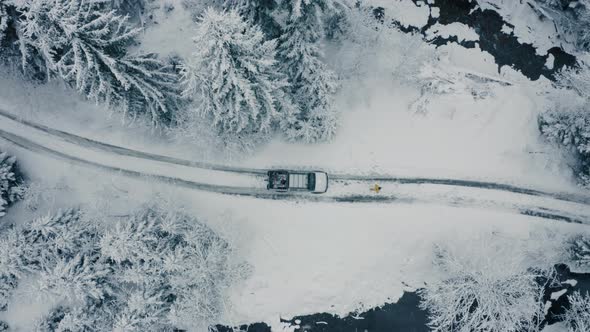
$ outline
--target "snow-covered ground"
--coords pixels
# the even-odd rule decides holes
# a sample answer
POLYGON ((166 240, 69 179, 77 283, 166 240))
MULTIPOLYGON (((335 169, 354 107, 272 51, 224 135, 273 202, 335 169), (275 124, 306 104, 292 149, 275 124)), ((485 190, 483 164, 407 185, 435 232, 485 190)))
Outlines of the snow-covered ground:
MULTIPOLYGON (((437 242, 452 241, 458 245, 489 234, 514 239, 514 244, 529 239, 531 233, 546 232, 560 235, 581 231, 587 226, 556 222, 499 211, 452 207, 435 204, 408 204, 403 202, 391 204, 335 204, 261 200, 205 193, 125 177, 69 164, 2 144, 9 152, 17 155, 25 168, 34 179, 43 178, 48 187, 59 187, 54 201, 45 202, 43 207, 59 206, 75 203, 94 207, 97 214, 116 215, 153 198, 156 194, 207 220, 208 224, 238 247, 242 259, 253 265, 252 275, 243 283, 230 290, 232 302, 227 304, 229 310, 223 323, 232 324, 264 321, 281 331, 280 319, 308 313, 327 312, 342 314, 396 300, 404 290, 416 289, 435 276, 431 274, 432 246, 437 242)), ((16 206, 7 218, 21 219, 26 208, 16 206)), ((535 243, 543 249, 553 243, 535 243)))
MULTIPOLYGON (((130 151, 118 151, 109 146, 90 146, 76 137, 69 137, 70 141, 51 133, 5 117, 0 114, 3 120, 0 124, 0 136, 26 149, 59 158, 67 162, 72 161, 100 169, 108 168, 112 171, 129 173, 130 171, 143 177, 157 177, 174 182, 184 181, 196 189, 225 193, 234 193, 259 196, 266 193, 263 169, 258 173, 243 173, 239 171, 210 169, 184 164, 174 161, 159 160, 156 156, 145 157, 132 155, 130 151), (26 137, 20 136, 26 133, 26 137)), ((531 194, 517 190, 488 188, 485 184, 463 188, 460 182, 454 183, 438 184, 431 181, 424 183, 401 183, 383 179, 386 183, 378 196, 365 194, 372 182, 367 180, 349 178, 347 174, 331 181, 329 193, 310 198, 300 194, 289 199, 324 201, 345 200, 357 202, 361 199, 376 202, 379 198, 397 202, 434 203, 518 212, 533 211, 548 213, 584 223, 590 216, 590 208, 586 204, 590 199, 587 195, 577 195, 570 193, 531 194)))
MULTIPOLYGON (((353 72, 355 76, 345 77, 336 101, 341 125, 333 142, 313 145, 285 143, 277 138, 251 155, 225 160, 204 141, 193 143, 171 141, 159 132, 146 129, 139 124, 131 127, 98 106, 85 101, 57 82, 34 86, 4 72, 0 73, 0 107, 20 116, 59 129, 104 142, 150 152, 196 160, 213 161, 252 167, 304 166, 348 173, 379 174, 477 179, 532 186, 553 191, 579 192, 572 179, 567 157, 540 138, 536 117, 543 109, 544 97, 537 94, 538 87, 549 83, 545 79, 533 84, 514 70, 503 68, 499 74, 492 57, 476 48, 467 50, 455 45, 444 46, 437 49, 423 43, 418 36, 411 37, 387 28, 372 37, 369 49, 352 43, 339 53, 329 50, 329 59, 340 73, 353 72), (434 93, 401 74, 422 59, 432 66, 417 72, 436 84, 434 93), (465 73, 496 79, 482 83, 465 73), (439 82, 440 75, 455 78, 449 82, 439 82), (405 48, 409 40, 413 48, 405 48)), ((232 290, 225 324, 235 324, 264 321, 281 331, 280 319, 306 313, 327 312, 343 314, 397 300, 404 290, 420 287, 431 278, 431 250, 434 243, 441 241, 464 241, 491 233, 520 240, 529 238, 530 232, 546 228, 550 233, 561 234, 579 231, 585 226, 548 221, 503 210, 447 206, 434 199, 411 204, 402 201, 391 204, 335 204, 268 200, 212 194, 143 181, 72 165, 18 149, 2 141, 1 147, 16 155, 31 176, 59 188, 59 198, 49 206, 89 204, 106 213, 129 207, 160 193, 207 220, 209 224, 237 244, 244 259, 253 266, 252 276, 232 290), (112 202, 103 202, 106 195, 112 202)), ((162 12, 160 21, 146 30, 143 49, 164 54, 190 55, 191 16, 177 2, 171 13, 162 12)), ((408 1, 394 1, 408 25, 424 26, 429 14, 428 7, 417 7, 408 1)), ((508 16, 509 7, 503 13, 515 27, 515 34, 527 41, 529 21, 519 21, 517 15, 508 16)), ((173 172, 197 181, 205 180, 195 170, 173 167, 173 172)), ((437 31, 446 35, 454 33, 473 39, 472 31, 447 28, 437 31)), ((136 164, 133 159, 105 156, 111 164, 136 164)), ((440 193, 430 187, 427 197, 449 197, 453 190, 440 193)), ((23 213, 22 207, 7 216, 16 219, 23 213)), ((514 196, 501 196, 506 204, 513 203, 514 196)), ((391 186, 392 194, 403 194, 403 189, 391 186)), ((537 42, 540 49, 550 47, 548 43, 537 42)), ((467 199, 469 195, 462 192, 455 195, 467 199)), ((73 154, 77 147, 67 146, 73 154)))

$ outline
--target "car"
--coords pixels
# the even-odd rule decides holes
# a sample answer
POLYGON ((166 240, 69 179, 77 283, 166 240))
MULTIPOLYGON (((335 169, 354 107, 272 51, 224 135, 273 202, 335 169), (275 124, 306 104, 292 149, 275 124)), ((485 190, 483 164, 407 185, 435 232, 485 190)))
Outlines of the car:
POLYGON ((277 170, 271 170, 267 172, 268 177, 267 182, 267 189, 278 192, 305 191, 318 194, 327 192, 328 186, 328 176, 326 172, 318 171, 299 171, 277 170))

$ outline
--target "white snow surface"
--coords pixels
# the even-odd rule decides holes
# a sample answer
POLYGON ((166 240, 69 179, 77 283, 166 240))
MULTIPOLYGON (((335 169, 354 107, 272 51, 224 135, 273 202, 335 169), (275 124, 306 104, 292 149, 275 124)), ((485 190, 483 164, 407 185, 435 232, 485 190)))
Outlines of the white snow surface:
POLYGON ((550 297, 552 301, 553 300, 555 301, 557 300, 567 292, 567 289, 563 289, 563 290, 557 292, 553 292, 550 297))
POLYGON ((163 56, 178 55, 186 59, 191 56, 194 51, 195 46, 192 40, 194 33, 194 18, 190 11, 183 4, 184 0, 168 0, 165 2, 161 0, 160 5, 152 14, 154 18, 152 20, 155 22, 146 27, 141 38, 141 50, 145 52, 152 52, 163 56), (170 11, 166 11, 166 6, 171 6, 174 8, 170 11))
POLYGON ((577 285, 578 281, 574 279, 569 279, 561 283, 564 284, 568 284, 572 286, 573 287, 575 287, 577 285))
POLYGON ((543 332, 568 332, 569 330, 565 324, 563 323, 557 323, 555 324, 546 326, 543 330, 543 332))
MULTIPOLYGON (((71 165, 0 143, 0 148, 7 148, 10 153, 15 154, 33 179, 43 178, 48 185, 64 187, 57 198, 63 202, 85 204, 96 207, 97 213, 111 215, 122 213, 152 198, 157 193, 203 219, 237 248, 241 259, 253 265, 252 275, 242 283, 229 290, 231 299, 225 318, 221 323, 238 324, 265 321, 278 331, 283 328, 279 318, 290 318, 295 315, 326 312, 343 315, 355 310, 375 306, 394 301, 405 291, 417 289, 436 276, 431 271, 432 246, 443 241, 453 241, 456 245, 485 234, 513 238, 515 244, 529 239, 531 232, 542 230, 552 234, 567 234, 578 232, 586 226, 545 220, 498 211, 444 206, 435 204, 408 204, 403 202, 388 204, 330 204, 264 200, 219 195, 184 189, 71 165)), ((9 212, 8 218, 17 218, 19 211, 17 207, 9 212)), ((21 305, 22 312, 14 312, 16 318, 26 314, 26 305, 21 305)), ((541 249, 552 244, 544 242, 538 244, 541 249)), ((26 326, 26 320, 20 320, 22 326, 26 326)))
MULTIPOLYGON (((0 147, 17 156, 26 171, 34 178, 64 188, 49 206, 54 208, 68 204, 94 204, 103 213, 116 213, 144 201, 159 192, 183 205, 236 244, 244 260, 253 265, 253 274, 243 283, 230 290, 232 300, 224 324, 237 324, 264 321, 281 331, 280 318, 317 312, 344 313, 397 300, 404 290, 413 290, 433 278, 431 266, 432 244, 442 241, 461 241, 492 232, 517 239, 527 239, 531 231, 544 227, 556 234, 576 233, 586 226, 548 221, 516 214, 504 208, 482 209, 488 199, 505 205, 538 203, 516 196, 477 192, 446 190, 422 186, 406 189, 392 186, 384 189, 404 195, 424 191, 425 200, 411 205, 402 201, 389 204, 332 204, 297 201, 276 201, 212 194, 137 180, 73 165, 21 150, 0 140, 0 147), (448 197, 481 201, 473 207, 453 207, 440 200, 448 197)), ((451 177, 496 181, 531 186, 549 190, 578 192, 571 178, 567 157, 543 140, 538 131, 536 117, 544 108, 544 97, 537 94, 538 85, 549 84, 542 80, 534 84, 512 69, 504 68, 499 72, 490 55, 478 49, 465 49, 455 45, 434 48, 424 44, 415 35, 411 49, 404 49, 408 37, 393 30, 383 30, 372 40, 371 48, 361 51, 345 47, 328 55, 339 72, 354 72, 356 76, 345 79, 336 100, 342 126, 333 142, 314 145, 286 143, 277 138, 253 154, 227 163, 260 167, 305 167, 352 173, 381 173, 402 176, 451 177), (437 64, 458 81, 444 87, 444 93, 422 96, 422 86, 399 73, 412 65, 407 59, 437 64), (508 86, 497 82, 476 84, 465 72, 512 83, 508 86), (470 89, 474 86, 487 93, 483 98, 474 98, 470 89), (424 100, 426 112, 416 112, 414 105, 424 100)), ((121 146, 193 160, 221 161, 216 152, 209 149, 207 143, 193 144, 169 141, 156 130, 145 129, 141 124, 127 126, 99 106, 87 102, 55 81, 36 87, 2 71, 0 75, 0 107, 25 118, 86 137, 121 146)), ((192 52, 190 38, 193 21, 188 13, 176 5, 174 10, 145 32, 142 50, 186 56, 192 52)), ((541 53, 555 44, 550 30, 542 28, 526 32, 534 17, 515 1, 495 1, 522 41, 533 40, 541 53)), ((400 0, 370 0, 371 4, 386 7, 388 14, 408 25, 424 26, 430 14, 428 6, 400 0)), ((85 155, 113 165, 144 167, 135 160, 104 155, 85 155)), ((208 176, 188 168, 172 168, 177 175, 200 181, 208 176)), ((73 153, 87 153, 69 145, 53 145, 73 153)), ((170 168, 160 165, 145 171, 168 173, 170 168)), ((16 207, 6 216, 16 220, 22 212, 16 207)), ((234 184, 234 179, 224 176, 221 181, 234 184)), ((23 130, 15 125, 2 123, 16 131, 23 130)))
POLYGON ((456 36, 459 42, 466 41, 479 41, 479 35, 470 27, 462 23, 456 22, 450 23, 452 24, 445 25, 438 23, 435 24, 426 31, 426 37, 431 40, 439 36, 444 38, 448 38, 452 36, 456 36))

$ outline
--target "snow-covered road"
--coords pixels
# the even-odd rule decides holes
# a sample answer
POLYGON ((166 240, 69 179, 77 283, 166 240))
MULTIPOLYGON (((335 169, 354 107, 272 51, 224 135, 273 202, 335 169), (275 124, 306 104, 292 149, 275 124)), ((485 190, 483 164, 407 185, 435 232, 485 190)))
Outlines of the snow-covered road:
POLYGON ((235 195, 251 196, 268 199, 287 199, 300 201, 364 203, 403 202, 429 203, 500 210, 564 221, 590 224, 590 195, 572 192, 554 193, 507 184, 460 179, 398 177, 379 175, 331 174, 330 192, 322 195, 299 193, 276 194, 265 190, 265 169, 236 167, 197 162, 124 148, 92 140, 21 119, 4 110, 0 110, 0 137, 24 149, 49 155, 63 160, 129 176, 151 179, 199 190, 235 195), (370 193, 369 187, 378 181, 384 189, 378 194, 370 193))

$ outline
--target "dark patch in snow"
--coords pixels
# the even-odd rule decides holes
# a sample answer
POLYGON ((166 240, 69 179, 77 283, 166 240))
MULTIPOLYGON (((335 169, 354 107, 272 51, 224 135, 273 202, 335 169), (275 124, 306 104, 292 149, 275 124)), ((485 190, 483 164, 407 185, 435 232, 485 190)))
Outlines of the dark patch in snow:
MULTIPOLYGON (((419 308, 420 296, 415 292, 405 292, 398 302, 386 304, 380 307, 374 308, 362 313, 351 313, 345 317, 324 313, 320 313, 294 317, 289 320, 280 320, 294 327, 296 332, 389 332, 394 331, 415 332, 430 331, 427 325, 428 318, 426 311, 419 308)), ((571 272, 567 265, 556 265, 557 283, 546 287, 543 302, 549 301, 551 306, 543 324, 550 325, 561 321, 565 309, 569 307, 567 296, 578 290, 583 294, 590 291, 590 273, 577 273, 571 272), (555 300, 550 300, 552 294, 566 289, 566 293, 555 300), (572 287, 571 280, 577 281, 572 287)), ((249 325, 242 325, 238 331, 255 332, 271 332, 271 328, 263 322, 249 325)), ((217 328, 219 332, 235 331, 230 328, 218 325, 217 328)), ((545 279, 538 282, 545 283, 545 279)))
POLYGON ((586 222, 582 220, 574 218, 575 217, 566 216, 545 211, 528 209, 525 209, 520 211, 521 214, 529 216, 538 217, 546 219, 550 219, 560 221, 564 221, 570 223, 584 224, 586 222))
MULTIPOLYGON (((539 55, 533 45, 519 42, 517 37, 512 33, 508 34, 502 31, 504 25, 514 29, 514 26, 504 20, 500 14, 493 10, 486 9, 482 10, 475 0, 435 0, 428 6, 438 8, 440 14, 436 17, 429 17, 428 23, 423 27, 405 26, 395 21, 391 23, 401 31, 407 33, 421 33, 426 40, 426 31, 437 23, 446 25, 457 22, 472 28, 479 36, 479 41, 460 41, 456 36, 444 37, 438 36, 428 41, 437 46, 444 45, 450 43, 456 43, 466 48, 474 48, 478 46, 483 51, 487 52, 493 56, 499 70, 503 66, 509 66, 519 71, 531 80, 537 80, 542 75, 552 80, 555 73, 565 66, 576 66, 576 57, 566 52, 558 46, 549 49, 547 55, 539 55), (545 66, 550 55, 554 57, 554 66, 550 69, 545 66)), ((383 22, 385 14, 383 8, 376 8, 372 12, 378 20, 383 22)), ((415 3, 420 2, 424 5, 420 0, 411 0, 415 3)))
POLYGON ((234 327, 230 327, 221 325, 217 325, 214 329, 210 329, 210 331, 215 332, 239 332, 237 331, 244 332, 271 332, 271 330, 270 326, 269 326, 264 323, 253 323, 255 324, 243 325, 234 327))
MULTIPOLYGON (((362 313, 351 313, 343 318, 338 316, 326 313, 321 313, 294 317, 289 320, 282 320, 280 321, 294 327, 296 332, 357 332, 361 331, 378 332, 405 331, 403 332, 426 332, 431 330, 427 327, 427 312, 419 308, 419 297, 417 293, 413 292, 405 292, 398 302, 386 304, 380 307, 374 308, 362 313)), ((249 332, 270 332, 271 328, 267 325, 263 323, 255 323, 257 324, 244 325, 234 328, 218 325, 216 327, 219 332, 242 331, 249 332)))
POLYGON ((551 301, 551 306, 546 317, 547 324, 549 325, 560 322, 565 311, 569 306, 569 304, 567 296, 572 294, 573 292, 578 291, 582 294, 585 294, 590 291, 590 273, 578 273, 572 272, 566 264, 556 265, 557 277, 559 284, 551 287, 546 291, 546 300, 550 298, 551 293, 566 290, 566 292, 555 301, 551 301), (573 285, 571 284, 571 280, 578 281, 573 285))
POLYGON ((380 307, 374 308, 362 313, 351 313, 343 318, 335 315, 324 313, 294 317, 290 320, 284 320, 282 321, 293 326, 298 326, 295 331, 304 332, 356 332, 360 331, 383 332, 399 331, 410 332, 415 332, 430 331, 426 325, 427 321, 427 313, 418 307, 419 301, 419 296, 413 292, 405 292, 397 303, 386 304, 380 307))

